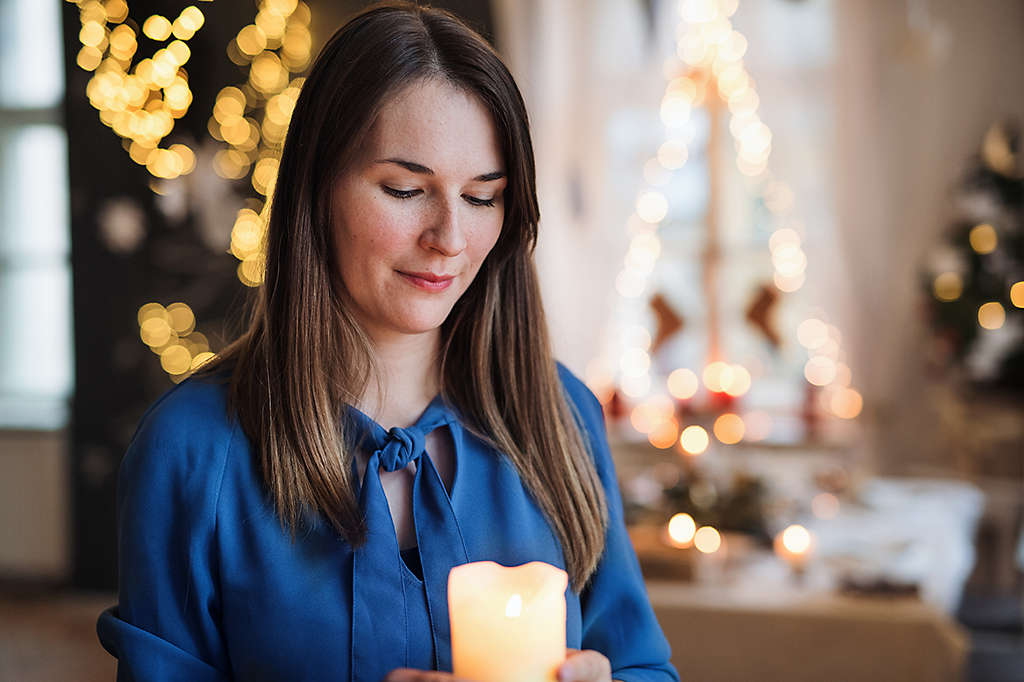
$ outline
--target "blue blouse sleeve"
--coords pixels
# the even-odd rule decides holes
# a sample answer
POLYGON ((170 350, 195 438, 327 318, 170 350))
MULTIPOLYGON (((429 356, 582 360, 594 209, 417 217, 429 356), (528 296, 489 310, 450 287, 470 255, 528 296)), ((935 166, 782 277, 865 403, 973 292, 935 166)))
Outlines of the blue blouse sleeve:
POLYGON ((580 595, 582 614, 582 647, 600 652, 610 660, 613 679, 625 682, 678 682, 678 675, 670 661, 671 651, 652 609, 637 559, 625 526, 621 497, 607 439, 603 411, 598 400, 585 384, 559 363, 559 372, 566 390, 581 419, 606 496, 609 517, 604 552, 596 570, 580 595))
POLYGON ((161 398, 144 416, 120 467, 118 485, 119 604, 101 613, 96 629, 102 645, 119 660, 117 680, 225 682, 231 678, 218 624, 219 603, 215 545, 216 507, 231 432, 226 420, 217 420, 217 401, 201 390, 182 384, 161 398))

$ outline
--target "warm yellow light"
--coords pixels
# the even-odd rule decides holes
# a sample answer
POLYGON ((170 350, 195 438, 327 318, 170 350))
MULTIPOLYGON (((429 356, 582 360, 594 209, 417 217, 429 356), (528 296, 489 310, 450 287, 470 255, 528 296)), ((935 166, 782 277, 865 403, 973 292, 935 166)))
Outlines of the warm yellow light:
POLYGON ((680 444, 682 448, 687 454, 694 455, 698 455, 706 451, 710 443, 710 439, 706 430, 700 426, 696 425, 692 425, 685 428, 680 436, 680 444))
POLYGON ((247 256, 240 266, 248 281, 253 283, 254 286, 263 283, 264 269, 264 263, 261 254, 247 256))
POLYGON ((786 528, 782 533, 782 544, 785 549, 794 554, 803 554, 807 553, 811 546, 812 540, 810 533, 806 528, 798 524, 793 524, 786 528))
POLYGON ((789 228, 781 228, 773 232, 769 240, 769 247, 772 252, 785 246, 799 246, 801 242, 800 237, 796 230, 789 228))
POLYGON ((1015 307, 1024 308, 1024 281, 1020 281, 1013 284, 1010 289, 1010 301, 1015 307))
POLYGON ((809 383, 818 386, 825 386, 831 383, 836 377, 836 362, 830 358, 823 356, 814 356, 805 364, 804 373, 805 377, 809 383))
POLYGON ((217 356, 213 353, 208 351, 197 353, 192 359, 190 367, 190 371, 194 371, 217 356))
POLYGON ((652 429, 648 435, 649 442, 655 447, 661 449, 666 449, 670 448, 675 444, 679 434, 678 424, 675 419, 670 418, 659 423, 652 429))
POLYGON ((726 386, 731 385, 734 375, 734 370, 732 366, 727 363, 720 361, 715 361, 706 366, 702 374, 702 378, 703 382, 708 389, 714 392, 724 392, 726 386))
POLYGON ((727 413, 718 417, 715 421, 713 427, 713 432, 720 442, 727 444, 734 444, 738 443, 743 439, 745 431, 745 426, 743 421, 737 414, 727 413))
POLYGON ((1005 319, 1005 311, 1002 305, 997 302, 988 302, 980 306, 978 313, 979 324, 984 328, 990 330, 998 329, 1003 326, 1005 319))
POLYGON ((734 397, 740 396, 746 393, 750 388, 752 381, 750 373, 747 369, 737 363, 731 366, 732 371, 730 379, 727 384, 723 383, 723 391, 734 397))
POLYGON ((816 318, 809 318, 799 324, 797 330, 797 338, 800 344, 809 349, 816 349, 823 345, 828 339, 828 327, 824 322, 816 318))
POLYGON ((192 358, 188 351, 184 346, 177 344, 173 344, 164 350, 160 355, 162 368, 169 374, 174 375, 179 375, 189 371, 192 363, 192 358))
POLYGON ((195 324, 195 317, 193 312, 189 306, 182 302, 171 303, 167 308, 167 313, 170 315, 172 328, 180 335, 185 335, 189 334, 194 330, 195 324))
POLYGON ((97 47, 101 45, 106 39, 106 31, 104 25, 96 21, 87 21, 82 27, 79 34, 80 41, 84 46, 97 47))
POLYGON ((180 158, 181 175, 186 175, 190 173, 194 170, 196 161, 195 156, 191 149, 185 145, 181 144, 173 144, 169 149, 170 152, 175 154, 180 158))
POLYGON ((170 37, 172 30, 172 24, 168 19, 160 15, 152 15, 145 20, 142 29, 143 33, 152 40, 163 41, 170 37))
POLYGON ((778 274, 784 277, 795 277, 801 274, 805 271, 807 263, 806 255, 800 247, 796 245, 784 245, 772 251, 771 259, 778 274))
POLYGON ((263 93, 275 93, 283 89, 287 85, 288 73, 275 53, 268 51, 264 51, 255 58, 250 69, 250 81, 255 88, 263 93))
POLYGON ((166 50, 172 56, 174 63, 180 66, 184 64, 189 60, 191 53, 186 43, 179 40, 175 40, 169 44, 166 50))
POLYGON ((203 25, 205 20, 204 16, 201 10, 194 6, 189 6, 184 9, 174 23, 179 23, 189 35, 189 37, 203 25))
POLYGON ((812 498, 811 505, 813 514, 818 518, 825 520, 833 519, 838 515, 839 509, 839 499, 834 495, 827 492, 822 492, 817 494, 812 498))
POLYGON ((804 273, 789 277, 776 273, 773 276, 773 281, 776 287, 781 291, 787 293, 791 293, 799 290, 806 281, 806 277, 804 273))
POLYGON ((651 381, 649 374, 645 374, 638 376, 623 376, 620 381, 620 386, 623 392, 628 396, 632 398, 639 398, 647 394, 650 388, 651 381))
POLYGON ((969 240, 972 248, 979 254, 987 254, 993 252, 997 246, 998 240, 997 233, 991 224, 983 223, 972 228, 969 233, 969 240))
POLYGON ((646 222, 651 224, 660 222, 666 216, 668 209, 668 203, 664 195, 659 192, 653 191, 649 191, 640 195, 637 201, 636 208, 636 212, 639 217, 646 222))
POLYGON ((242 261, 248 256, 255 253, 259 250, 262 237, 262 222, 258 214, 248 208, 243 208, 238 213, 231 234, 230 252, 242 261))
POLYGON ((146 320, 153 318, 160 318, 166 320, 168 319, 166 309, 159 303, 152 302, 145 304, 139 308, 137 315, 139 325, 141 326, 146 320))
POLYGON ((140 336, 143 342, 152 347, 160 347, 167 343, 171 336, 172 332, 171 328, 166 319, 157 317, 146 319, 140 326, 140 336))
POLYGON ((263 29, 253 23, 242 28, 235 39, 238 47, 243 53, 253 58, 267 48, 267 36, 263 29))
POLYGON ((104 8, 108 21, 118 23, 122 22, 127 18, 128 12, 128 7, 125 0, 105 0, 104 8))
POLYGON ((658 149, 657 156, 659 163, 667 169, 674 170, 682 167, 685 163, 688 157, 688 151, 685 143, 677 140, 670 140, 663 143, 658 149))
POLYGON ((274 12, 260 11, 255 18, 255 22, 266 34, 268 38, 275 41, 280 39, 284 33, 286 25, 286 21, 284 17, 274 12))
POLYGON ((721 537, 718 531, 714 528, 710 526, 704 526, 696 530, 694 537, 694 544, 698 551, 706 554, 710 554, 718 551, 721 546, 721 537))
POLYGON ((963 281, 961 275, 955 272, 944 272, 936 277, 933 283, 933 289, 935 297, 941 301, 952 301, 958 299, 962 293, 963 287, 963 281))
POLYGON ((127 61, 133 56, 137 48, 137 43, 134 30, 130 27, 124 24, 120 24, 111 31, 109 38, 109 46, 111 55, 119 59, 127 61))
POLYGON ((696 525, 694 520, 688 513, 677 513, 670 518, 667 528, 670 543, 677 547, 682 548, 690 546, 693 542, 696 531, 696 525))
POLYGON ((297 0, 264 0, 264 6, 267 11, 283 17, 287 17, 297 10, 298 4, 297 0))
POLYGON ((830 405, 833 413, 840 418, 848 419, 852 419, 856 417, 861 413, 863 406, 863 399, 860 393, 854 389, 850 388, 844 388, 835 392, 831 398, 830 405))
POLYGON ((277 178, 279 163, 277 157, 264 157, 258 161, 253 171, 252 179, 252 183, 257 192, 265 196, 270 195, 277 178))
POLYGON ((639 297, 644 291, 646 287, 646 277, 644 273, 634 268, 626 268, 616 276, 616 289, 622 297, 631 298, 639 297))
POLYGON ((686 124, 690 117, 691 113, 691 98, 682 93, 669 91, 663 98, 660 109, 660 116, 664 124, 669 127, 680 127, 686 124))
POLYGON ((522 597, 518 594, 512 594, 509 598, 506 604, 505 613, 506 618, 516 618, 520 617, 522 610, 522 597))
POLYGON ((718 49, 718 56, 728 61, 737 61, 741 59, 746 52, 748 46, 748 42, 743 35, 736 31, 732 31, 728 38, 718 49))
POLYGON ((620 363, 620 367, 623 373, 628 376, 639 376, 647 373, 650 366, 650 357, 647 352, 640 348, 629 348, 623 354, 620 363))
POLYGON ((93 71, 99 66, 102 61, 102 52, 95 47, 86 45, 82 47, 77 56, 76 62, 79 67, 86 71, 93 71))
POLYGON ((667 386, 670 393, 677 398, 683 400, 693 397, 698 389, 698 380, 696 374, 691 370, 684 368, 679 368, 671 372, 667 380, 667 386))

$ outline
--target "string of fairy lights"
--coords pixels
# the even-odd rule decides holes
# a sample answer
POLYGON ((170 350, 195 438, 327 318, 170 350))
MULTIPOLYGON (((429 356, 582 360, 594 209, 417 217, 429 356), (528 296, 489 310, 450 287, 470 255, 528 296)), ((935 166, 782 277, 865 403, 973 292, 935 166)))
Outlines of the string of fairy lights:
POLYGON ((79 7, 81 22, 79 37, 82 46, 75 59, 79 67, 94 74, 87 83, 86 93, 91 105, 98 110, 100 120, 120 137, 131 159, 144 167, 155 178, 172 179, 192 172, 196 163, 194 151, 184 143, 161 147, 161 143, 172 133, 176 121, 187 113, 193 99, 185 66, 191 55, 188 42, 206 21, 202 12, 197 6, 186 6, 173 21, 159 15, 150 16, 141 25, 141 33, 154 42, 165 44, 151 56, 136 61, 140 26, 129 20, 129 9, 125 0, 68 0, 79 7))
POLYGON ((229 250, 238 260, 237 277, 245 286, 256 287, 263 283, 264 271, 262 244, 271 195, 277 178, 281 146, 304 79, 293 75, 306 70, 311 58, 312 40, 309 28, 311 13, 307 4, 294 0, 261 0, 254 22, 243 27, 228 46, 228 55, 234 63, 248 67, 248 79, 241 85, 224 87, 218 94, 208 126, 211 136, 227 145, 214 157, 214 169, 221 177, 238 180, 249 176, 253 188, 260 198, 254 198, 238 212, 232 230, 229 250))
MULTIPOLYGON (((658 229, 670 210, 668 198, 656 187, 665 183, 665 175, 685 166, 692 136, 691 113, 717 95, 727 106, 738 171, 751 180, 777 226, 769 240, 774 286, 781 292, 795 292, 805 284, 808 259, 802 243, 803 224, 794 217, 794 193, 787 184, 773 177, 769 167, 773 135, 758 113, 759 99, 753 79, 743 64, 748 40, 730 22, 739 0, 682 0, 679 5, 681 20, 676 33, 676 57, 665 62, 666 86, 659 115, 665 127, 665 138, 654 157, 644 165, 644 178, 649 186, 638 193, 634 213, 627 222, 630 244, 615 285, 624 307, 648 293, 648 281, 662 252, 658 229)), ((754 411, 742 416, 728 411, 716 416, 710 433, 702 425, 678 423, 674 400, 690 401, 703 386, 711 393, 733 399, 744 395, 752 385, 751 371, 740 364, 714 359, 700 370, 678 367, 660 382, 652 381, 651 334, 641 322, 624 325, 615 342, 619 361, 609 359, 593 364, 590 378, 594 386, 617 385, 627 397, 637 401, 630 414, 631 425, 659 449, 678 447, 686 455, 700 455, 711 445, 711 434, 723 445, 764 439, 772 431, 772 418, 764 411, 754 411)), ((799 324, 795 336, 808 353, 803 376, 816 389, 819 408, 840 418, 852 419, 860 413, 864 404, 859 392, 851 387, 852 373, 845 361, 839 328, 812 316, 799 324)))
MULTIPOLYGON (((132 160, 145 167, 153 177, 168 180, 192 173, 196 164, 195 152, 185 144, 160 145, 174 130, 175 122, 187 113, 193 101, 185 65, 192 54, 187 43, 205 23, 204 13, 195 5, 186 6, 173 20, 155 13, 139 23, 131 18, 126 0, 67 0, 79 8, 81 24, 79 38, 82 45, 76 60, 79 67, 93 73, 85 91, 102 122, 119 135, 132 160), (139 33, 161 45, 151 57, 136 61, 139 33)), ((254 22, 243 27, 226 48, 229 60, 248 69, 244 83, 223 88, 218 94, 207 126, 209 135, 226 146, 214 155, 213 166, 217 174, 232 181, 249 178, 255 194, 237 214, 228 251, 238 259, 237 277, 245 286, 256 287, 263 281, 262 241, 269 203, 277 177, 280 148, 304 78, 293 77, 306 69, 311 59, 310 7, 299 0, 260 0, 254 22)), ((141 306, 137 312, 140 338, 160 359, 162 369, 177 383, 213 356, 206 336, 196 330, 195 314, 184 301, 165 306, 152 301, 141 306)))

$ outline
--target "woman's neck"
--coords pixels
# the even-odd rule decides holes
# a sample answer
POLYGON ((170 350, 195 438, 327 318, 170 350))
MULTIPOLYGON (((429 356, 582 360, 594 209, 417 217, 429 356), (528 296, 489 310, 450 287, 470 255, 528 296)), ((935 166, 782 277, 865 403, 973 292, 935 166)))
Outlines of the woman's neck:
POLYGON ((384 391, 383 395, 378 394, 378 383, 371 378, 359 406, 362 411, 372 417, 384 428, 407 427, 413 424, 440 389, 439 361, 440 331, 436 330, 412 336, 406 334, 373 338, 373 347, 377 366, 380 373, 380 384, 384 391))

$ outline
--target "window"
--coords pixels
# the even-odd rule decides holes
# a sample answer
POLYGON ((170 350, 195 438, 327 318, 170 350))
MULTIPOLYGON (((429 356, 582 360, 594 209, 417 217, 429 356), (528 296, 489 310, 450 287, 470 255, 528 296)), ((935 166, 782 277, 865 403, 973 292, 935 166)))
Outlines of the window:
POLYGON ((0 428, 57 429, 66 425, 73 382, 72 353, 70 255, 66 137, 59 117, 64 93, 63 50, 60 36, 62 3, 57 0, 0 0, 0 428))

